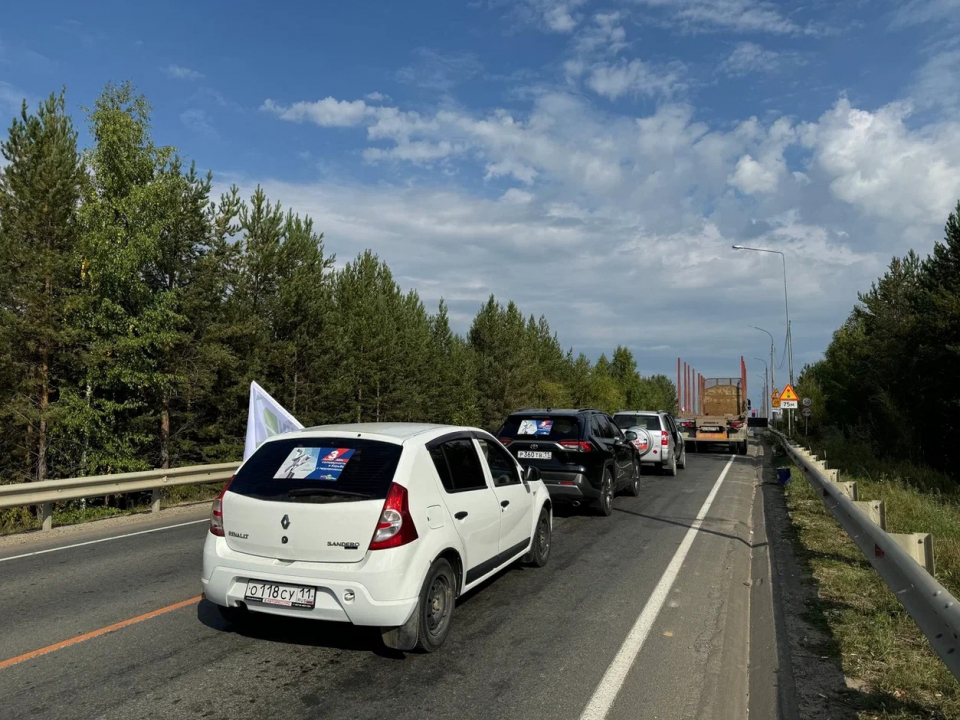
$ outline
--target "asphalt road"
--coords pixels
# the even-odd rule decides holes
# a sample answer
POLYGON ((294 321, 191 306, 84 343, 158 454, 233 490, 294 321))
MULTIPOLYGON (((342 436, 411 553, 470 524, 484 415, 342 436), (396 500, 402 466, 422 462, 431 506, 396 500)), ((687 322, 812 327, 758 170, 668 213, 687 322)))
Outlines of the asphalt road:
MULTIPOLYGON (((772 616, 758 599, 764 543, 756 458, 693 454, 677 478, 646 475, 639 498, 617 497, 612 518, 558 511, 551 560, 545 569, 511 568, 459 602, 450 636, 441 651, 430 656, 386 651, 374 629, 267 618, 253 635, 228 631, 215 609, 202 600, 42 654, 29 653, 198 597, 203 522, 10 560, 33 549, 28 545, 0 551, 0 718, 19 718, 339 718, 652 718, 777 718, 774 693, 750 691, 759 671, 766 686, 775 659, 772 616)), ((36 549, 57 548, 38 538, 36 549)))

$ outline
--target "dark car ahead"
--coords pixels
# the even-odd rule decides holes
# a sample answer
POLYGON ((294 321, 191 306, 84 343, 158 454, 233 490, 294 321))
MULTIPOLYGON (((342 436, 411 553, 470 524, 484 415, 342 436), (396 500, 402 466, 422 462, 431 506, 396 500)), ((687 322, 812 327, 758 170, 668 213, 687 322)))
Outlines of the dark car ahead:
POLYGON ((527 409, 510 414, 496 435, 524 467, 533 466, 538 468, 553 500, 595 505, 602 515, 612 514, 614 494, 622 490, 635 497, 640 491, 640 453, 633 443, 637 438, 635 433, 621 431, 606 412, 590 409, 527 409))

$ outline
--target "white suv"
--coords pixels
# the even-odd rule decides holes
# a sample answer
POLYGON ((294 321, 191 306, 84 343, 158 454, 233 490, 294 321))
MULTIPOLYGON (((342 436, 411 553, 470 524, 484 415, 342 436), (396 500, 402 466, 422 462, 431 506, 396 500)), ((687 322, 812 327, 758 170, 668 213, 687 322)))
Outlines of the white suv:
POLYGON ((524 470, 494 437, 476 428, 400 423, 371 423, 317 427, 270 438, 244 463, 213 504, 210 530, 204 547, 202 577, 203 593, 234 624, 251 620, 257 612, 381 627, 385 644, 395 649, 435 651, 448 635, 456 597, 518 559, 543 567, 550 553, 552 514, 550 497, 535 468, 524 470))

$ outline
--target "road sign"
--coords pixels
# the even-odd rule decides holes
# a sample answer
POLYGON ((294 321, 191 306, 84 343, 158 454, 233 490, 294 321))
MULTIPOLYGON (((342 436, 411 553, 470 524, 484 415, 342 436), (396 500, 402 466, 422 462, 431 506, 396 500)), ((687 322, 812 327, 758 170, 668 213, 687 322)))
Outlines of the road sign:
POLYGON ((797 409, 798 405, 798 400, 780 400, 780 407, 784 409, 797 409))
POLYGON ((809 417, 812 415, 812 411, 810 407, 804 407, 802 411, 802 413, 805 417, 809 417))
POLYGON ((793 386, 791 384, 787 384, 780 396, 780 401, 790 401, 797 402, 799 398, 794 390, 793 386))
POLYGON ((774 400, 779 400, 780 398, 780 392, 778 389, 774 388, 771 395, 771 399, 774 400))
POLYGON ((779 398, 780 397, 773 397, 772 400, 772 407, 776 408, 780 408, 781 406, 781 402, 779 398))
POLYGON ((805 408, 809 408, 812 404, 812 399, 810 398, 803 398, 802 403, 805 408))

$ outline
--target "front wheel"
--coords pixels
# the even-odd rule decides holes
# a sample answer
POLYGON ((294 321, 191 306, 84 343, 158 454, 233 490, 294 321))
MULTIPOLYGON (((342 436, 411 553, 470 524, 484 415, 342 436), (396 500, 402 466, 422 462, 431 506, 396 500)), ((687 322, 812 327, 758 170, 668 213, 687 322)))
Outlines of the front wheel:
POLYGON ((434 652, 439 649, 445 640, 450 630, 455 601, 456 574, 448 561, 444 558, 438 558, 430 568, 420 594, 420 600, 417 611, 419 615, 419 624, 416 647, 423 652, 434 652))
POLYGON ((546 565, 550 554, 552 535, 549 509, 544 507, 541 511, 536 527, 530 551, 523 558, 523 563, 536 567, 542 567, 546 565))
POLYGON ((602 516, 610 516, 613 511, 614 488, 612 476, 609 469, 604 470, 600 491, 600 497, 597 502, 597 508, 602 516))

